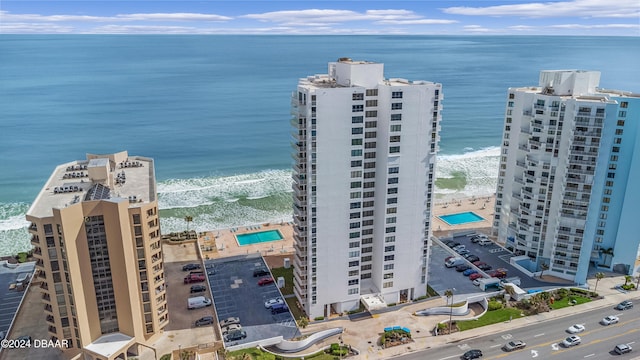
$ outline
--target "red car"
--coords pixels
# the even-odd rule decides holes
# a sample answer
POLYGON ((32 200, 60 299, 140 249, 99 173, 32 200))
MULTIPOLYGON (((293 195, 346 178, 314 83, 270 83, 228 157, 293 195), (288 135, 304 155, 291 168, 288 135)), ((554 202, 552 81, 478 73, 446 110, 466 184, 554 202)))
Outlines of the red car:
POLYGON ((474 281, 472 280, 478 279, 483 277, 482 274, 478 273, 474 273, 469 276, 469 280, 474 281))
POLYGON ((191 274, 184 278, 184 284, 187 284, 197 282, 203 282, 205 281, 205 277, 204 274, 191 274))
POLYGON ((262 286, 273 283, 274 281, 274 279, 270 277, 264 277, 266 278, 262 278, 258 281, 258 285, 261 286, 262 286))
POLYGON ((488 275, 495 278, 505 278, 507 275, 507 273, 499 270, 494 270, 486 273, 488 274, 488 275))

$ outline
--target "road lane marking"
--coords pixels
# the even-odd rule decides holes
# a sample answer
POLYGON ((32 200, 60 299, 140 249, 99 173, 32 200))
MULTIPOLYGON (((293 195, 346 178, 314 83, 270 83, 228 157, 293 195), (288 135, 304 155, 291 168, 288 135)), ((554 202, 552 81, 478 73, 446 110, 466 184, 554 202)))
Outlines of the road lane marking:
POLYGON ((498 344, 490 346, 490 348, 500 347, 501 345, 502 344, 498 344))
POLYGON ((534 337, 538 337, 546 335, 544 334, 546 333, 542 333, 534 335, 534 337))
POLYGON ((585 354, 584 358, 587 358, 592 356, 596 356, 595 355, 593 352, 592 354, 586 355, 585 354))
POLYGON ((451 356, 445 357, 438 360, 444 360, 453 358, 457 357, 461 357, 457 355, 453 355, 451 356))

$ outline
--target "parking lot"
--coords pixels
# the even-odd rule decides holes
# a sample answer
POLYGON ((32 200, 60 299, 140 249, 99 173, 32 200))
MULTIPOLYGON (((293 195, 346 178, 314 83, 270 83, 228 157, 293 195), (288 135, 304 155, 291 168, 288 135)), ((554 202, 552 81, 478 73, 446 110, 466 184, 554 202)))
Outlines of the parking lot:
MULTIPOLYGON (((183 271, 182 268, 185 264, 198 263, 198 261, 184 261, 180 262, 164 262, 165 274, 165 279, 167 286, 167 302, 169 307, 170 321, 165 330, 174 330, 187 329, 195 327, 195 321, 204 316, 210 315, 214 315, 212 307, 206 307, 198 309, 189 310, 187 307, 188 298, 192 296, 204 296, 211 299, 211 295, 209 289, 203 293, 193 294, 190 293, 191 285, 198 284, 206 284, 206 282, 188 284, 184 284, 183 279, 190 271, 183 271)), ((211 328, 211 339, 207 341, 213 341, 215 334, 212 327, 211 328)))
POLYGON ((299 334, 295 321, 289 311, 273 315, 264 305, 265 301, 282 296, 275 283, 259 286, 258 281, 262 278, 266 278, 270 275, 254 277, 253 270, 258 267, 268 268, 259 254, 251 254, 205 261, 209 285, 214 296, 214 305, 219 321, 231 317, 239 317, 242 330, 246 331, 247 337, 241 340, 226 344, 227 346, 280 336, 286 339, 291 339, 299 334))
POLYGON ((31 262, 23 264, 17 265, 14 267, 7 266, 7 262, 0 262, 0 290, 0 332, 6 333, 17 311, 24 294, 23 290, 14 288, 10 290, 10 288, 15 282, 19 275, 27 273, 33 274, 35 266, 35 262, 31 262))
MULTIPOLYGON (((453 256, 462 257, 453 250, 445 245, 438 242, 434 241, 432 245, 431 258, 429 269, 429 285, 438 293, 443 294, 445 290, 455 288, 455 295, 479 293, 483 292, 471 282, 467 276, 464 276, 462 272, 456 272, 455 267, 449 268, 445 267, 444 263, 444 259, 449 256, 453 256)), ((458 235, 451 238, 441 238, 440 241, 452 240, 462 245, 473 254, 479 257, 480 261, 492 266, 493 269, 502 268, 507 269, 507 277, 519 277, 521 282, 520 288, 526 289, 533 289, 555 287, 548 282, 543 282, 529 277, 513 266, 509 264, 509 259, 514 255, 502 247, 494 243, 487 245, 480 245, 471 241, 470 236, 464 235, 458 235)))

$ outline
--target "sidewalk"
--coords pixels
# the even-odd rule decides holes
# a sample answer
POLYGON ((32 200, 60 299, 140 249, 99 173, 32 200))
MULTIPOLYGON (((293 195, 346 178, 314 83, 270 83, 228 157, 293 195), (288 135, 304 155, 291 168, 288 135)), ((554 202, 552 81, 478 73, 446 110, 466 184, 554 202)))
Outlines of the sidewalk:
MULTIPOLYGON (((565 308, 513 320, 509 322, 496 324, 449 335, 433 336, 432 331, 439 321, 449 318, 445 315, 423 317, 412 315, 415 311, 436 306, 446 305, 444 299, 434 299, 424 302, 409 305, 399 310, 381 314, 355 321, 345 320, 337 320, 312 323, 304 330, 304 334, 335 327, 343 327, 345 330, 342 336, 344 343, 356 348, 361 354, 355 359, 387 359, 410 352, 439 347, 492 333, 513 329, 548 320, 573 315, 578 311, 582 312, 605 307, 611 307, 624 300, 632 298, 639 299, 640 291, 632 291, 626 294, 614 289, 615 285, 624 284, 624 275, 615 277, 607 277, 599 281, 597 288, 599 294, 605 298, 574 307, 565 308), (383 349, 377 343, 384 327, 399 325, 407 327, 412 331, 414 342, 406 345, 383 349)), ((322 345, 338 342, 337 337, 328 339, 322 345)), ((588 282, 590 290, 595 288, 595 279, 590 279, 588 282)))

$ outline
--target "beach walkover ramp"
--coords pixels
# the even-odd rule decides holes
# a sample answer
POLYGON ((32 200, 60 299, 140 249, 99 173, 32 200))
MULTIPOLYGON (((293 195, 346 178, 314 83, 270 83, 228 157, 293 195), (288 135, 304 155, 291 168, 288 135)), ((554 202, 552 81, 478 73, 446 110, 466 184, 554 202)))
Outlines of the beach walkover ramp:
POLYGON ((345 328, 340 327, 338 328, 334 328, 321 331, 312 334, 303 340, 297 341, 282 340, 280 343, 275 344, 268 350, 275 353, 281 352, 282 353, 293 353, 302 351, 308 348, 316 343, 332 336, 342 334, 345 328))

